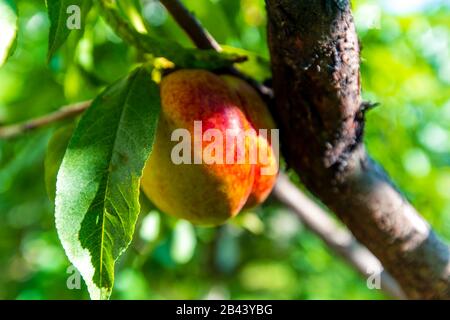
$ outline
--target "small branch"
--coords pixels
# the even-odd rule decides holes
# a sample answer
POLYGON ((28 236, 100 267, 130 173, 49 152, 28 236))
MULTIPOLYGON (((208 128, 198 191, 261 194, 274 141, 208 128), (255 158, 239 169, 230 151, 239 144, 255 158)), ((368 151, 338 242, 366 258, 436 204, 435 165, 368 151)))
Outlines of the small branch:
MULTIPOLYGON (((206 29, 202 27, 201 23, 197 20, 193 14, 189 12, 179 0, 159 0, 166 8, 196 46, 201 49, 213 49, 219 52, 223 50, 218 43, 206 29)), ((242 73, 233 66, 226 71, 246 81, 256 89, 267 102, 273 100, 273 90, 270 88, 256 81, 252 78, 242 73)))
POLYGON ((85 101, 74 104, 61 107, 60 109, 52 113, 43 116, 38 118, 33 119, 20 123, 7 126, 0 127, 0 139, 8 139, 13 138, 30 131, 40 128, 65 119, 72 118, 80 114, 90 106, 91 101, 85 101))
POLYGON ((322 208, 298 189, 289 179, 286 175, 280 174, 272 195, 284 205, 292 210, 309 229, 352 266, 365 278, 372 276, 378 272, 380 273, 381 281, 381 289, 393 297, 400 299, 407 299, 401 288, 391 275, 384 271, 381 263, 368 249, 363 246, 347 231, 337 225, 322 208))
POLYGON ((213 49, 217 51, 221 51, 221 47, 217 42, 201 24, 198 20, 194 18, 193 14, 188 11, 186 7, 178 0, 159 0, 167 9, 171 14, 176 21, 181 27, 188 35, 195 45, 200 49, 213 49))

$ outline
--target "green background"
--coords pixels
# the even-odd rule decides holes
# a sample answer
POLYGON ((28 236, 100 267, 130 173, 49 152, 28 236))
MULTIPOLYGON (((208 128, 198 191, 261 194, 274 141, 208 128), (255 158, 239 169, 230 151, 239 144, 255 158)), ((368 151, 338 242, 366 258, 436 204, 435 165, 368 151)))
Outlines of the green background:
MULTIPOLYGON (((143 198, 143 206, 132 245, 118 263, 113 299, 194 299, 214 298, 253 299, 386 299, 380 291, 368 289, 365 281, 302 225, 294 215, 271 199, 262 207, 241 215, 226 225, 216 229, 196 228, 187 222, 174 219, 158 212, 143 198)), ((369 151, 387 170, 395 182, 443 238, 450 240, 450 7, 442 1, 381 1, 353 0, 355 18, 363 49, 361 67, 364 99, 382 104, 368 114, 366 140, 369 151)), ((93 11, 87 18, 87 30, 78 46, 72 36, 47 65, 47 47, 49 22, 43 1, 17 1, 19 12, 19 36, 15 53, 0 70, 0 124, 13 123, 48 113, 65 104, 93 98, 108 84, 125 75, 135 66, 136 52, 120 40, 93 11)), ((80 290, 67 289, 69 263, 58 240, 54 223, 54 206, 47 196, 44 178, 44 159, 48 141, 57 125, 7 141, 0 140, 0 299, 87 299, 88 295, 83 282, 80 290)), ((259 81, 269 77, 266 37, 266 19, 263 0, 189 0, 184 1, 221 44, 254 52, 258 58, 247 64, 247 68, 259 81)), ((192 45, 158 1, 143 1, 143 12, 154 34, 175 40, 186 46, 192 45)))

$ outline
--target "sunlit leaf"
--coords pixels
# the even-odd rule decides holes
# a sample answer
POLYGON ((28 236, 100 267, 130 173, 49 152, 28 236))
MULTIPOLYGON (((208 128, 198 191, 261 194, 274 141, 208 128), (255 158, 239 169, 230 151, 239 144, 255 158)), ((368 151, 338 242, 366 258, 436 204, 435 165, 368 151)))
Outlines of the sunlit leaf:
POLYGON ((140 0, 131 0, 127 1, 124 1, 118 2, 118 5, 123 12, 127 17, 130 22, 135 29, 139 32, 142 33, 146 33, 147 31, 146 23, 145 22, 142 15, 141 16, 142 9, 140 0))
POLYGON ((56 179, 58 171, 62 161, 70 139, 73 133, 74 129, 74 123, 69 124, 57 129, 50 140, 48 146, 45 159, 45 180, 47 192, 50 199, 53 200, 55 199, 56 187, 56 179))
POLYGON ((0 28, 1 32, 0 41, 0 66, 2 66, 6 61, 14 52, 17 36, 18 25, 17 24, 17 9, 13 0, 0 0, 0 28))
POLYGON ((70 141, 57 177, 56 206, 56 224, 59 237, 70 260, 80 272, 86 283, 92 299, 108 299, 112 289, 114 276, 114 263, 130 243, 139 211, 139 183, 145 163, 151 151, 159 114, 159 89, 145 70, 139 69, 129 76, 119 81, 105 90, 93 103, 81 119, 70 141))

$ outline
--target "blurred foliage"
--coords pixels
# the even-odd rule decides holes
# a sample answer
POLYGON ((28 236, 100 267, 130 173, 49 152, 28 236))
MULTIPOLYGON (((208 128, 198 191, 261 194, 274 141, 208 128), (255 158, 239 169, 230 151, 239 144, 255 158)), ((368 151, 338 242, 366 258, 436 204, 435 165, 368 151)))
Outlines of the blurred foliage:
MULTIPOLYGON (((213 229, 199 228, 161 214, 143 198, 142 210, 132 246, 119 261, 113 299, 188 299, 192 298, 273 299, 325 299, 334 298, 383 299, 381 292, 367 289, 363 279, 332 252, 290 213, 270 199, 263 207, 241 215, 223 227, 213 229)), ((401 189, 444 239, 450 240, 450 10, 445 1, 434 0, 397 1, 353 0, 355 18, 363 47, 362 78, 365 99, 382 104, 368 114, 366 143, 371 153, 386 169, 401 189)), ((130 71, 138 57, 136 51, 123 43, 109 28, 94 10, 87 16, 86 31, 79 44, 72 36, 47 64, 47 47, 49 24, 43 1, 33 0, 18 0, 19 30, 15 52, 0 70, 0 124, 13 123, 50 112, 65 104, 92 98, 105 86, 130 71)), ((69 264, 57 236, 54 223, 53 204, 47 196, 43 169, 46 148, 52 133, 65 123, 0 143, 0 299, 84 299, 89 297, 83 282, 80 290, 69 290, 66 284, 69 264)), ((264 0, 190 0, 184 1, 214 36, 232 52, 251 52, 252 60, 242 67, 260 81, 269 77, 264 0)), ((178 41, 185 46, 193 46, 158 1, 146 0, 142 2, 143 14, 152 34, 178 41)))

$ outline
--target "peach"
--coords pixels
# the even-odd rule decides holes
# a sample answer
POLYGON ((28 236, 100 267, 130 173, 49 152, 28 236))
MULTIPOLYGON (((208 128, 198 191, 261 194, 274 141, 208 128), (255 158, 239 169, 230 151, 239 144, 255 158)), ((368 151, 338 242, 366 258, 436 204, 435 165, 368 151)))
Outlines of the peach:
POLYGON ((163 77, 160 88, 161 102, 161 114, 152 153, 147 162, 141 182, 141 186, 144 192, 157 207, 168 214, 191 221, 195 224, 210 226, 222 224, 228 219, 236 215, 246 206, 259 204, 266 198, 273 186, 277 174, 261 175, 260 164, 249 161, 253 143, 269 153, 269 165, 277 169, 278 165, 268 139, 258 135, 255 129, 274 127, 273 121, 265 105, 253 88, 240 79, 225 76, 221 77, 205 70, 180 70, 163 77), (241 140, 233 138, 237 136, 245 138, 241 140))

